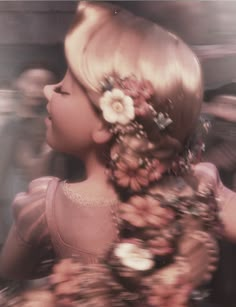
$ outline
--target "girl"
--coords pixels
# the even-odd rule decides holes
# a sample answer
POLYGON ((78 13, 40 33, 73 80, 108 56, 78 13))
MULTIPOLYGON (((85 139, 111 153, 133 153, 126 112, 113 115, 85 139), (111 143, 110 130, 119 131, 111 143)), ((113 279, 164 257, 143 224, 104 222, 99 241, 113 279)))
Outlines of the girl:
MULTIPOLYGON (((191 290, 209 280, 217 259, 217 248, 215 239, 219 228, 217 209, 212 180, 198 181, 191 171, 190 165, 192 160, 199 152, 201 145, 198 141, 191 151, 190 146, 201 106, 202 94, 202 83, 201 70, 196 56, 179 38, 156 25, 115 6, 101 3, 84 2, 79 5, 75 20, 65 40, 65 51, 69 69, 60 84, 45 87, 45 95, 48 100, 47 141, 54 149, 77 156, 85 163, 85 177, 77 182, 61 181, 57 178, 40 178, 30 183, 28 192, 17 195, 13 207, 15 219, 1 256, 0 271, 2 275, 15 278, 32 278, 46 275, 55 260, 66 258, 75 258, 76 262, 65 260, 56 266, 52 281, 59 306, 63 302, 84 306, 186 306, 190 298, 200 294, 191 290)), ((205 173, 204 169, 196 170, 197 174, 205 173)))

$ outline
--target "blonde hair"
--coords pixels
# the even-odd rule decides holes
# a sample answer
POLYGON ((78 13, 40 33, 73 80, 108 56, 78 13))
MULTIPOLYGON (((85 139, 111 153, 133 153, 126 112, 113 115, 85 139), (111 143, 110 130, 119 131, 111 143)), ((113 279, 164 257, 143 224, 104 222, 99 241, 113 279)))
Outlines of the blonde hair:
MULTIPOLYGON (((153 117, 137 116, 133 124, 139 131, 126 129, 116 132, 111 124, 111 130, 116 137, 111 146, 109 176, 113 181, 115 187, 121 188, 119 195, 122 201, 119 205, 119 222, 121 245, 126 236, 134 240, 131 244, 143 247, 149 250, 155 263, 152 273, 140 286, 142 295, 146 296, 144 300, 148 300, 148 293, 144 291, 144 284, 150 285, 158 284, 158 274, 155 281, 155 272, 159 271, 155 256, 166 257, 168 263, 169 256, 173 256, 173 261, 180 269, 180 277, 184 276, 183 280, 189 282, 188 268, 184 270, 188 265, 188 259, 182 259, 176 243, 180 241, 188 226, 193 220, 197 230, 205 229, 196 233, 197 239, 204 241, 208 263, 205 269, 206 273, 210 272, 210 266, 216 259, 212 256, 216 246, 212 246, 213 253, 205 243, 212 239, 218 220, 216 215, 215 204, 211 197, 213 191, 201 192, 201 188, 191 176, 186 177, 162 176, 170 170, 175 161, 176 155, 180 154, 193 131, 196 125, 202 102, 202 82, 201 69, 197 58, 191 50, 181 39, 153 23, 144 19, 137 17, 125 10, 107 3, 82 2, 78 9, 75 20, 66 38, 65 48, 69 69, 84 89, 93 104, 99 108, 99 99, 105 94, 101 84, 105 78, 110 76, 119 80, 134 77, 139 85, 143 81, 149 81, 154 88, 154 92, 149 101, 153 114, 167 114, 172 122, 164 131, 160 131, 153 117), (198 214, 198 221, 191 216, 194 208, 198 214), (206 209, 197 211, 200 205, 206 209), (138 244, 135 239, 142 239, 138 244), (214 218, 208 222, 209 216, 214 218)), ((104 262, 121 278, 120 285, 123 281, 123 277, 141 278, 137 270, 129 270, 129 266, 122 263, 115 251, 119 243, 115 243, 111 251, 105 257, 104 262)), ((198 280, 191 280, 191 287, 199 284, 205 278, 205 274, 198 280)), ((125 300, 122 296, 113 296, 120 301, 125 300)), ((127 290, 124 282, 121 292, 127 290)), ((185 295, 187 302, 189 293, 185 295)), ((111 292, 116 288, 112 285, 111 292)), ((111 280, 114 275, 110 274, 111 280)))
MULTIPOLYGON (((101 82, 105 76, 115 75, 123 78, 133 75, 139 80, 145 79, 151 81, 155 91, 152 104, 157 111, 164 111, 168 113, 173 122, 170 128, 169 135, 183 144, 192 132, 195 126, 200 111, 202 99, 202 80, 201 69, 196 56, 191 50, 181 39, 157 25, 140 17, 135 16, 130 12, 107 3, 83 2, 79 6, 75 20, 66 38, 65 49, 69 67, 77 79, 84 86, 89 96, 91 92, 101 93, 101 82)), ((92 101, 97 105, 98 101, 92 101)))

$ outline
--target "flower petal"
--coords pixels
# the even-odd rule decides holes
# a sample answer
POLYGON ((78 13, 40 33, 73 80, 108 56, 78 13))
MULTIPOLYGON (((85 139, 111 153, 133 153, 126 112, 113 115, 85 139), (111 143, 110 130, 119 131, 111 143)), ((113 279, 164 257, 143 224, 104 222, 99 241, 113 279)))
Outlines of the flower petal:
POLYGON ((126 165, 125 163, 121 161, 116 164, 117 169, 126 173, 128 169, 127 163, 126 165))
POLYGON ((122 203, 119 207, 119 211, 122 215, 123 211, 125 213, 133 213, 134 211, 134 207, 131 205, 126 203, 122 203))
POLYGON ((141 190, 141 186, 136 179, 137 178, 131 178, 130 181, 130 186, 133 191, 140 191, 141 190))
POLYGON ((124 96, 123 100, 125 105, 128 106, 133 106, 134 104, 133 99, 129 96, 124 96))
POLYGON ((118 179, 117 181, 118 185, 122 186, 123 187, 128 187, 130 184, 130 178, 126 176, 123 177, 118 179))
POLYGON ((127 254, 128 253, 129 253, 132 248, 132 244, 128 243, 119 243, 121 244, 117 244, 117 246, 114 251, 114 253, 118 258, 122 258, 126 256, 127 254))
POLYGON ((112 111, 107 108, 108 109, 104 109, 103 112, 103 116, 106 121, 110 123, 114 123, 117 122, 117 113, 116 113, 112 111))
POLYGON ((103 98, 108 101, 109 100, 112 98, 112 92, 111 91, 107 91, 103 94, 103 98))
POLYGON ((123 100, 125 96, 125 95, 122 90, 116 88, 112 90, 112 93, 111 91, 113 101, 116 100, 123 100))
POLYGON ((142 186, 148 186, 149 182, 148 178, 146 177, 142 177, 137 175, 137 178, 136 179, 138 183, 142 186))
POLYGON ((128 169, 137 170, 139 166, 139 162, 138 159, 129 155, 128 157, 128 155, 124 157, 124 161, 126 162, 127 166, 128 169))
POLYGON ((117 118, 117 122, 121 124, 122 125, 126 125, 130 122, 131 118, 127 117, 127 115, 123 113, 119 114, 118 114, 117 118))
POLYGON ((146 198, 139 196, 135 195, 137 196, 134 196, 129 200, 132 205, 136 207, 136 208, 141 210, 146 208, 146 204, 147 202, 146 198))

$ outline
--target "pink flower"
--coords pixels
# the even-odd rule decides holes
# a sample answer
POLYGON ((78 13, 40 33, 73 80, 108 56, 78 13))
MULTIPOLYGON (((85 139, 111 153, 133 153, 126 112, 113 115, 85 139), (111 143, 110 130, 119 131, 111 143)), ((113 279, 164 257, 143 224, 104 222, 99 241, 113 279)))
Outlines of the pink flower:
POLYGON ((166 170, 166 166, 160 163, 161 162, 157 159, 156 159, 152 161, 148 169, 149 171, 149 178, 150 182, 152 182, 158 180, 162 177, 162 175, 166 170))
POLYGON ((149 182, 148 177, 148 170, 144 168, 141 168, 137 162, 135 161, 130 162, 126 161, 127 163, 122 162, 118 162, 117 164, 117 168, 113 173, 116 180, 117 184, 123 187, 132 189, 134 191, 139 191, 144 187, 148 186, 149 182))
POLYGON ((154 227, 154 229, 160 229, 164 227, 173 222, 175 215, 173 211, 169 208, 162 207, 160 201, 153 198, 154 197, 147 196, 143 197, 135 195, 129 199, 128 203, 121 203, 119 207, 119 211, 120 217, 131 225, 142 228, 145 227, 154 227))
POLYGON ((150 109, 149 104, 148 104, 143 96, 140 96, 134 99, 135 114, 138 116, 145 116, 149 114, 150 113, 150 109))
POLYGON ((144 99, 145 100, 149 99, 154 93, 154 89, 150 81, 147 80, 139 81, 134 78, 126 78, 126 79, 122 81, 122 87, 124 91, 125 94, 132 97, 132 98, 136 98, 142 96, 144 99))
POLYGON ((140 81, 139 88, 139 94, 145 98, 146 100, 150 99, 150 98, 154 93, 154 89, 150 81, 146 80, 145 80, 141 82, 140 81))
POLYGON ((131 97, 134 98, 138 97, 140 93, 139 90, 139 82, 134 78, 126 78, 126 79, 122 81, 122 88, 126 96, 127 95, 131 97))

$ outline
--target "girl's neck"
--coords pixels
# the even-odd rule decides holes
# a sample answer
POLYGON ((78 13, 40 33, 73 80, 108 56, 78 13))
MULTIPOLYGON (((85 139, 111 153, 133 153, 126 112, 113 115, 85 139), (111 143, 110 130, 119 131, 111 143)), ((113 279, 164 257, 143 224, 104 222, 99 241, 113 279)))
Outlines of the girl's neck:
POLYGON ((76 182, 70 184, 70 188, 73 192, 77 192, 79 193, 83 192, 84 195, 92 195, 99 198, 104 197, 113 199, 118 197, 117 196, 114 189, 111 183, 109 182, 107 174, 105 165, 98 155, 95 153, 89 153, 83 160, 85 168, 86 174, 85 180, 76 182))
POLYGON ((86 157, 84 159, 84 163, 85 167, 86 175, 87 180, 103 180, 107 181, 106 169, 105 165, 99 157, 99 155, 95 152, 91 152, 90 154, 86 155, 86 157))

